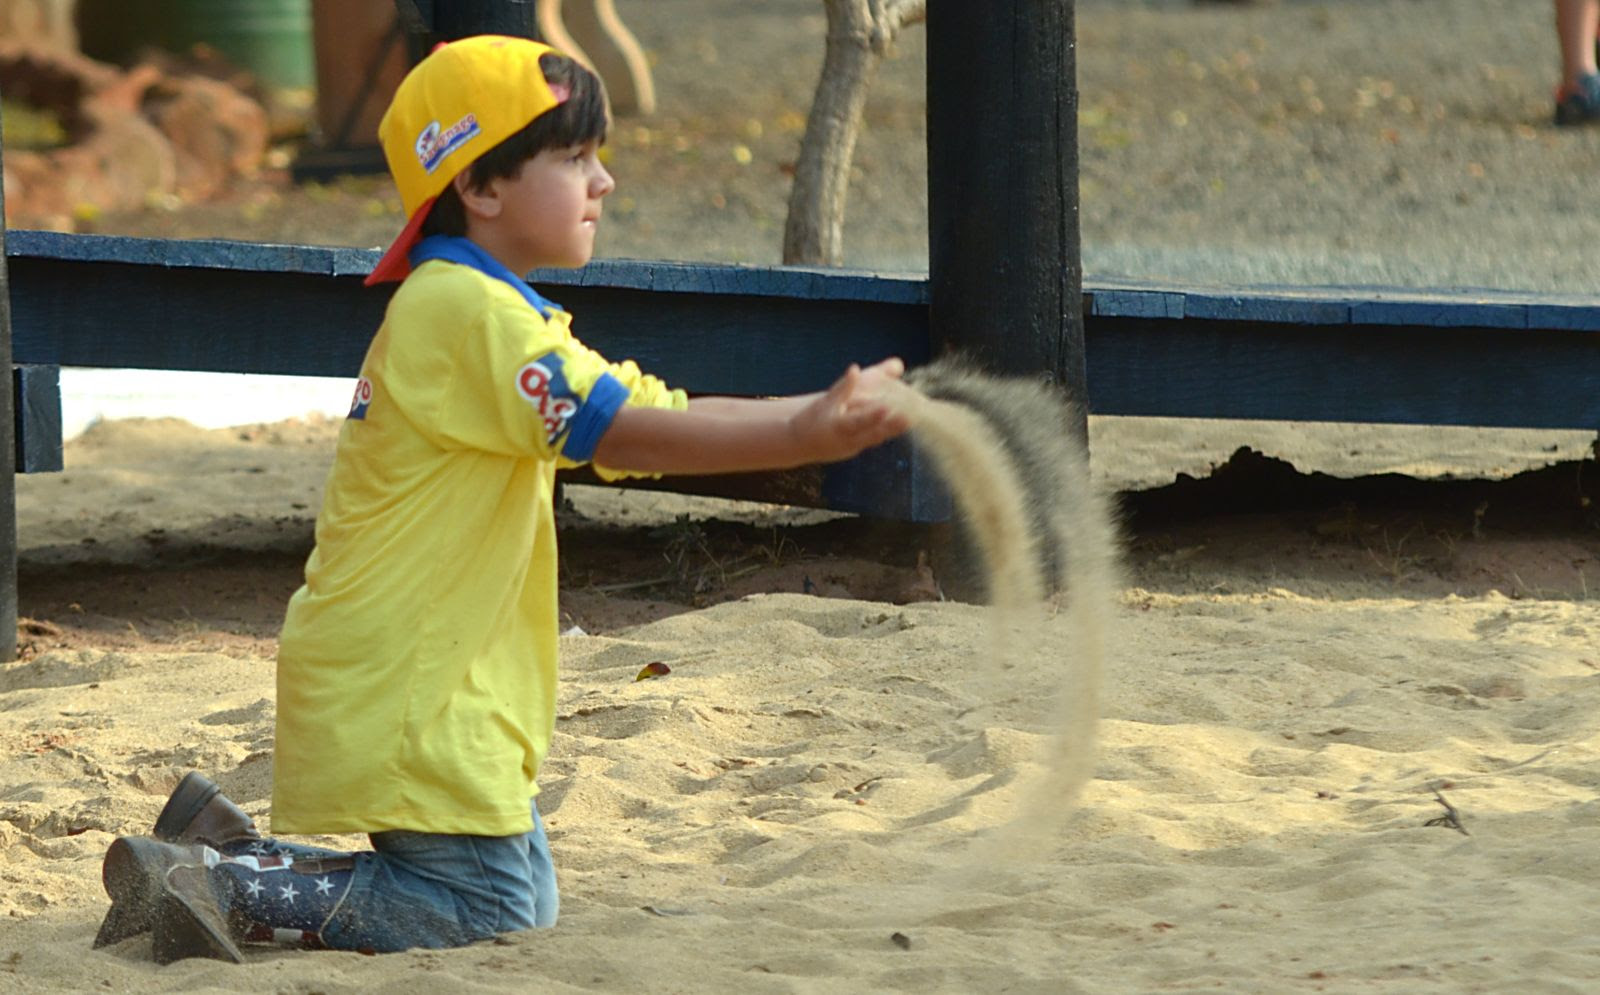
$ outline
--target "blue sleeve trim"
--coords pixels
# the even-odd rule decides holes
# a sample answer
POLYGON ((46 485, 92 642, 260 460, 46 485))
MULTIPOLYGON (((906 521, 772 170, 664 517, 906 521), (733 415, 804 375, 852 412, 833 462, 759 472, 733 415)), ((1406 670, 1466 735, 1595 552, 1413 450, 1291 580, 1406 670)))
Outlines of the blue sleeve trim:
POLYGON ((617 412, 630 399, 631 391, 609 372, 601 375, 591 389, 578 414, 570 424, 566 440, 561 449, 562 455, 575 462, 587 462, 592 458, 601 438, 612 422, 617 412))

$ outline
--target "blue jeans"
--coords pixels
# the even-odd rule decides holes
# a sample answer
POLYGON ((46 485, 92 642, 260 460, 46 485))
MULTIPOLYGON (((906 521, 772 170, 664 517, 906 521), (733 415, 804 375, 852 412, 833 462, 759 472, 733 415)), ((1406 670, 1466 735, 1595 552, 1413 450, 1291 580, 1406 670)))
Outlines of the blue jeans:
POLYGON ((536 806, 532 806, 533 830, 520 836, 494 837, 391 831, 371 834, 372 850, 350 854, 270 840, 251 847, 257 853, 292 857, 297 881, 280 873, 262 874, 239 860, 247 853, 215 866, 227 905, 255 924, 314 933, 325 946, 335 949, 389 952, 418 947, 439 948, 465 945, 500 933, 555 925, 559 907, 557 883, 543 824, 536 806), (259 886, 251 881, 295 887, 292 903, 274 899, 281 888, 259 886))

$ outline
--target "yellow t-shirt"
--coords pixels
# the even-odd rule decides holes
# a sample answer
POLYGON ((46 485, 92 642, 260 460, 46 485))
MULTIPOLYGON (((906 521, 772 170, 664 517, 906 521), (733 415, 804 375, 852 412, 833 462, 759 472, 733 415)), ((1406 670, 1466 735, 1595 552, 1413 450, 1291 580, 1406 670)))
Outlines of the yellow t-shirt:
POLYGON ((558 627, 557 553, 552 500, 555 469, 587 460, 621 403, 683 409, 687 398, 631 363, 611 364, 571 336, 567 314, 553 307, 542 314, 522 288, 467 265, 435 260, 421 264, 397 291, 365 359, 351 414, 342 429, 305 578, 289 605, 280 643, 272 830, 293 833, 375 832, 390 829, 500 836, 530 831, 529 801, 551 738, 556 699, 558 627))

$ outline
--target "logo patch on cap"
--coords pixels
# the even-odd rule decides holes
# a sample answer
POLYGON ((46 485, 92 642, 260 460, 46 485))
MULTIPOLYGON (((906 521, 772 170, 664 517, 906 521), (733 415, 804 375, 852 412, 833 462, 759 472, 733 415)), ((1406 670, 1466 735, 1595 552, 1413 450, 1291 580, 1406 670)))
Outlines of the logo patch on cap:
POLYGON ((422 167, 431 174, 446 156, 480 133, 479 123, 475 115, 470 113, 442 131, 439 122, 435 121, 429 123, 418 136, 415 143, 415 150, 422 167))

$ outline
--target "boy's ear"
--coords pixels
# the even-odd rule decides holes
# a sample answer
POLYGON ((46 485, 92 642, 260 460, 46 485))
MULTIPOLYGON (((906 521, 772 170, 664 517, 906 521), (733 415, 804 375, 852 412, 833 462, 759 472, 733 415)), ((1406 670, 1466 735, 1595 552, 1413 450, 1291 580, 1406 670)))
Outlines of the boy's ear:
POLYGON ((468 215, 487 219, 497 217, 502 207, 496 184, 490 183, 477 188, 471 183, 470 170, 463 170, 454 177, 451 182, 465 210, 468 215))

